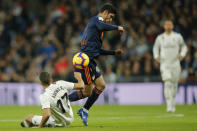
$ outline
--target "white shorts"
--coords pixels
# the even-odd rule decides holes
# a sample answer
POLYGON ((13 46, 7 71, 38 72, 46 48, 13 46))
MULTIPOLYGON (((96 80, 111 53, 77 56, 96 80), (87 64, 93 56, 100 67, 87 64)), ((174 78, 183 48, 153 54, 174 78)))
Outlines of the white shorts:
MULTIPOLYGON (((40 116, 34 115, 32 119, 32 121, 33 125, 38 126, 40 125, 42 118, 42 116, 40 116)), ((48 120, 45 124, 46 125, 56 126, 55 125, 55 120, 50 116, 48 120)))
MULTIPOLYGON (((50 116, 48 120, 45 124, 44 126, 51 127, 61 127, 68 126, 66 124, 62 123, 63 124, 58 123, 57 124, 52 116, 50 116)), ((32 122, 34 126, 39 126, 41 122, 42 118, 42 116, 40 116, 34 115, 32 119, 32 122)), ((73 121, 69 122, 72 123, 72 122, 73 121)))
POLYGON ((174 67, 165 65, 161 65, 160 69, 162 78, 163 81, 170 80, 174 82, 178 82, 180 77, 181 71, 181 67, 179 66, 174 67))

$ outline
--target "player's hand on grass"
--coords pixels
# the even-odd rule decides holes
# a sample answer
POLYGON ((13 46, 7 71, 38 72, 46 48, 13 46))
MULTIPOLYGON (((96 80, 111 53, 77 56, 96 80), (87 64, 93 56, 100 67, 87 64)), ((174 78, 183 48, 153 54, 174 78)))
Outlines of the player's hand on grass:
POLYGON ((115 50, 115 55, 117 55, 118 56, 123 54, 123 50, 122 49, 119 49, 115 50))
POLYGON ((125 32, 125 30, 122 26, 118 26, 118 30, 121 34, 125 32))

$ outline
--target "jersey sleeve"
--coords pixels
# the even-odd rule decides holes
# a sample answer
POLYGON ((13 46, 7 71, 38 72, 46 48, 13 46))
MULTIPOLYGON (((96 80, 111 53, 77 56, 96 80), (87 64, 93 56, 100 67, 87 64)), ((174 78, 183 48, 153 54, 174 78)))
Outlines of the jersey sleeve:
POLYGON ((187 46, 186 46, 182 36, 180 34, 179 37, 179 42, 181 49, 180 55, 183 57, 185 57, 187 52, 187 46))
POLYGON ((95 21, 96 26, 100 31, 104 31, 117 30, 118 28, 118 26, 110 24, 104 22, 102 17, 97 17, 96 22, 95 21))
POLYGON ((160 47, 159 37, 157 37, 154 44, 153 49, 153 53, 154 59, 157 59, 159 57, 159 53, 160 47))
POLYGON ((40 97, 40 101, 41 103, 42 109, 49 108, 50 108, 50 102, 48 96, 46 94, 42 94, 40 97))
POLYGON ((71 90, 74 89, 74 83, 65 81, 64 80, 60 80, 56 82, 58 83, 56 84, 58 84, 67 89, 67 90, 71 90))
POLYGON ((102 48, 100 50, 100 54, 103 55, 115 55, 115 51, 113 50, 106 50, 102 48))

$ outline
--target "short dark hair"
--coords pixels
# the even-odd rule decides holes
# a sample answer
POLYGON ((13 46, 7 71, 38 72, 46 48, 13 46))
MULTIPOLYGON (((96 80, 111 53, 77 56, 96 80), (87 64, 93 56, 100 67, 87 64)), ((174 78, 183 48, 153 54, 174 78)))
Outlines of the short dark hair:
POLYGON ((103 7, 101 7, 99 12, 101 12, 101 13, 105 11, 106 10, 110 13, 116 14, 116 10, 114 6, 110 3, 105 3, 105 4, 101 6, 103 7))
POLYGON ((49 73, 47 72, 43 72, 45 71, 41 72, 39 78, 42 84, 45 85, 50 85, 51 77, 49 73))

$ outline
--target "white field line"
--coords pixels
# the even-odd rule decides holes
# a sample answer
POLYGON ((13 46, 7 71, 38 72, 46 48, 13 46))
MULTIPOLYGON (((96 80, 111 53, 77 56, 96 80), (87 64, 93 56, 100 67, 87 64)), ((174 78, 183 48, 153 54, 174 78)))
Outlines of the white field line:
MULTIPOLYGON (((87 119, 94 120, 101 120, 106 119, 111 120, 115 119, 113 120, 117 119, 115 120, 120 119, 138 119, 153 118, 157 118, 155 119, 162 118, 171 118, 175 117, 173 118, 180 117, 184 117, 184 114, 163 114, 165 115, 161 115, 147 116, 121 116, 115 117, 117 116, 112 117, 112 116, 99 117, 93 118, 95 117, 90 117, 87 119)), ((79 118, 80 120, 79 116, 78 118, 74 118, 78 120, 79 118)))
POLYGON ((184 114, 171 114, 167 115, 161 115, 155 117, 157 118, 163 118, 176 117, 184 117, 184 114))
MULTIPOLYGON (((110 117, 112 116, 108 117, 109 116, 101 117, 95 117, 97 118, 91 117, 88 119, 92 120, 101 120, 106 119, 110 120, 125 119, 137 119, 152 118, 167 118, 180 117, 184 117, 184 114, 163 114, 165 115, 150 116, 129 116, 123 117, 125 116, 119 117, 110 117)), ((3 119, 5 120, 0 120, 0 122, 20 122, 23 120, 11 119, 3 119)), ((77 120, 80 120, 80 118, 78 117, 74 118, 77 120)))
POLYGON ((6 119, 4 120, 0 120, 0 122, 22 122, 22 120, 20 120, 18 119, 19 120, 14 119, 16 120, 12 119, 14 120, 10 119, 6 119))

